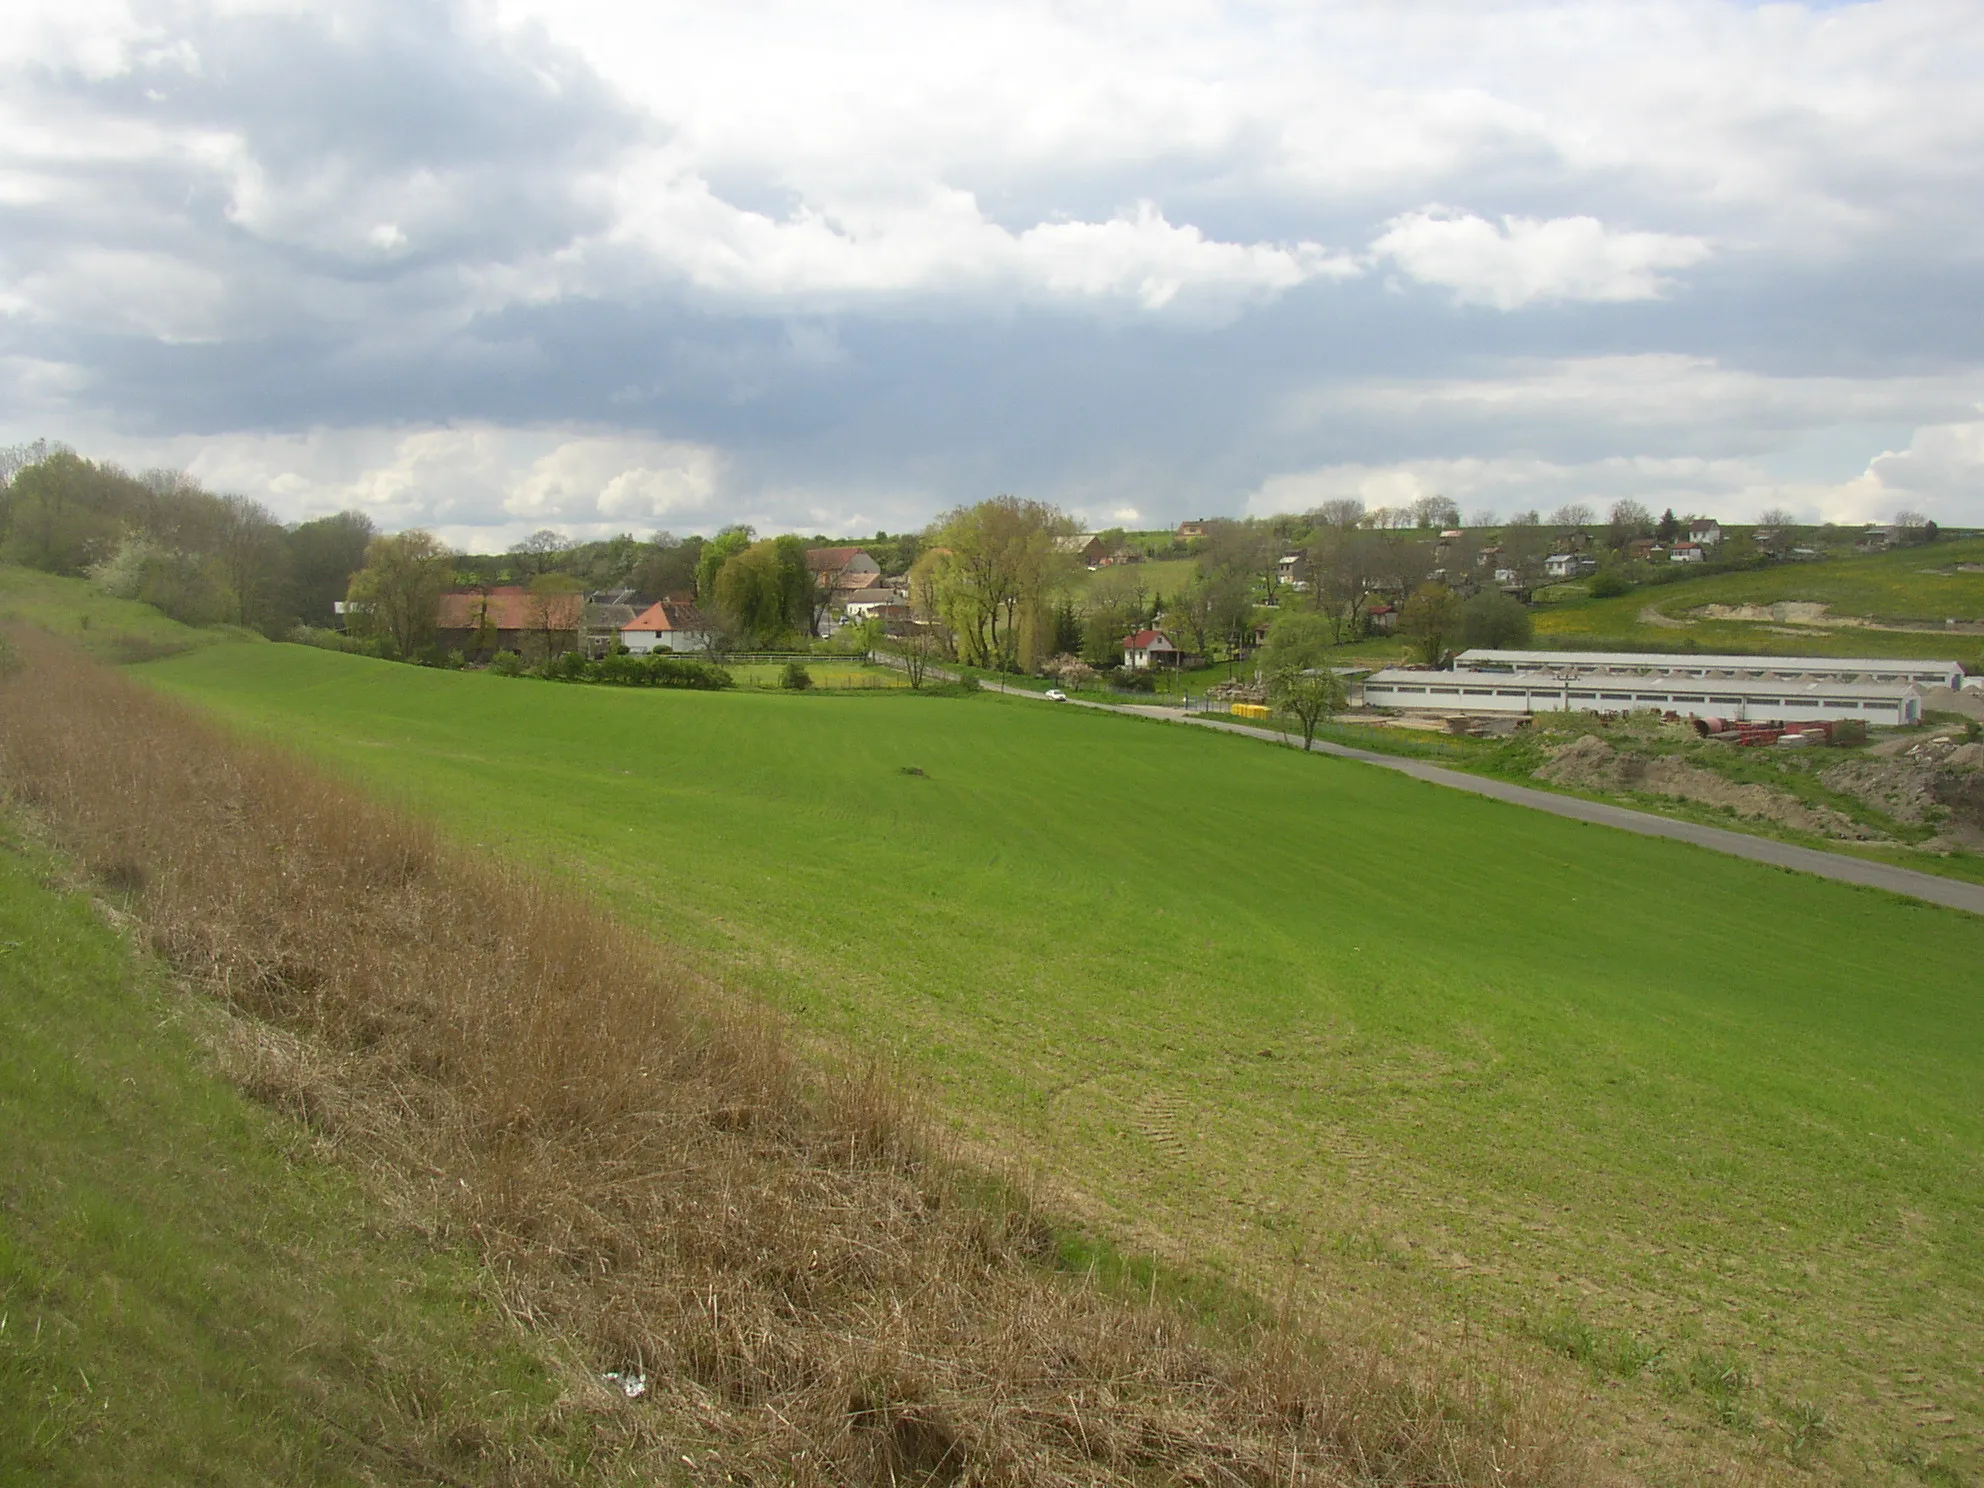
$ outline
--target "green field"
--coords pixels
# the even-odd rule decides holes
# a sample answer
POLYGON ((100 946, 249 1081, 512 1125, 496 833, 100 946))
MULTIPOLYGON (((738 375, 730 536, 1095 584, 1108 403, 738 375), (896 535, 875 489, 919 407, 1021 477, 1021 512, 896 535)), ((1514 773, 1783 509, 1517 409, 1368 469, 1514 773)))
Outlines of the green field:
POLYGON ((348 1176, 315 1155, 306 1129, 254 1105, 216 1075, 196 1029, 224 1037, 225 1019, 171 992, 157 969, 137 959, 82 898, 45 886, 51 868, 0 822, 0 1369, 0 1483, 409 1484, 479 1479, 508 1466, 546 1482, 592 1480, 563 1466, 586 1455, 591 1423, 555 1406, 569 1379, 529 1351, 474 1265, 393 1230, 348 1176))
POLYGON ((1659 841, 1587 827, 1339 762, 1189 730, 994 696, 823 700, 585 688, 427 671, 286 645, 212 648, 141 668, 141 674, 437 815, 464 841, 542 864, 680 943, 817 1035, 880 1052, 926 1082, 967 1140, 1034 1165, 1057 1200, 1122 1241, 1278 1288, 1296 1274, 1330 1297, 1437 1332, 1467 1318, 1588 1360, 1594 1431, 1652 1481, 1827 1445, 1847 1481, 1914 1481, 1913 1470, 1976 1472, 1984 1332, 1983 920, 1659 841))
POLYGON ((1945 657, 1976 663, 1984 656, 1984 633, 1940 629, 1945 621, 1984 622, 1984 572, 1960 572, 1958 565, 1984 565, 1984 541, 1966 540, 1875 555, 1844 556, 1642 587, 1627 595, 1605 600, 1574 599, 1537 609, 1535 646, 1574 649, 1590 644, 1658 650, 1688 647, 1703 651, 1945 657), (1765 622, 1701 618, 1691 612, 1704 605, 1770 605, 1784 600, 1830 605, 1826 619, 1873 621, 1874 625, 1778 625, 1765 622))

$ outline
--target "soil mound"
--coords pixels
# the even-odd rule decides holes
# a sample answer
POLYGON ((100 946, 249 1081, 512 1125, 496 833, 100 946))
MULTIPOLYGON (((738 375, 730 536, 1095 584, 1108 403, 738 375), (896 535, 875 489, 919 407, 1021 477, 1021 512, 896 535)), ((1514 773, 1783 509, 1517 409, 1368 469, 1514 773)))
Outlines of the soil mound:
POLYGON ((1609 792, 1624 791, 1672 798, 1729 809, 1743 816, 1776 822, 1798 830, 1846 840, 1883 841, 1883 835, 1827 807, 1807 805, 1788 793, 1762 784, 1733 782, 1711 770, 1678 759, 1617 750, 1597 736, 1585 735, 1558 750, 1550 761, 1534 773, 1536 778, 1574 788, 1609 792))

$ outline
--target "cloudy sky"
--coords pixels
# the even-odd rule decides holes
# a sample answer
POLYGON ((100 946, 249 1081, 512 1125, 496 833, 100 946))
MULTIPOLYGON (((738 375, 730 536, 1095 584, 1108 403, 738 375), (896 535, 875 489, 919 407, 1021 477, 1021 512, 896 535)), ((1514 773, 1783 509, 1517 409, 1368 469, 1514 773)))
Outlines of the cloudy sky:
POLYGON ((1984 523, 1984 7, 1973 0, 1754 5, 1725 0, 1007 0, 945 4, 498 0, 494 4, 28 1, 0 34, 0 443, 48 436, 135 467, 170 464, 298 518, 351 505, 485 549, 546 525, 577 535, 754 525, 853 533, 918 526, 946 506, 1005 491, 1059 502, 1096 525, 1302 509, 1346 493, 1380 505, 1439 491, 1471 513, 1630 497, 1740 520, 1769 505, 1850 521, 1916 508, 1947 522, 1984 523))

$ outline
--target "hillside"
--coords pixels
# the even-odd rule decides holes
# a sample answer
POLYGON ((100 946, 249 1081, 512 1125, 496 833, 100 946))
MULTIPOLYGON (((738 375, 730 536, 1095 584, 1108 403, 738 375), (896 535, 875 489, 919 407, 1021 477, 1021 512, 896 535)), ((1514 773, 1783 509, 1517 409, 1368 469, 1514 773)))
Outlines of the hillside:
POLYGON ((1957 914, 1443 792, 1353 765, 1016 700, 637 694, 430 672, 283 646, 191 654, 141 670, 155 683, 304 748, 440 819, 462 843, 546 865, 775 1003, 803 1029, 887 1055, 937 1089, 963 1140, 1043 1163, 1053 1186, 1109 1233, 1264 1287, 1302 1286, 1422 1330, 1465 1318, 1588 1361, 1595 1429, 1614 1456, 1666 1478, 1796 1457, 1846 1481, 1910 1481, 1908 1462, 1976 1467, 1984 1385, 1968 1367, 1984 1334, 1984 1117, 1974 1099, 1984 1015, 1972 993, 1984 924, 1957 914))
POLYGON ((1542 648, 1692 649, 1707 652, 1948 657, 1976 664, 1984 657, 1984 541, 1968 539, 1871 555, 1853 555, 1641 587, 1630 594, 1605 600, 1572 599, 1537 610, 1535 646, 1542 648), (1758 612, 1745 619, 1728 613, 1746 609, 1758 612))
POLYGON ((226 640, 261 640, 254 633, 231 627, 193 628, 174 621, 149 604, 108 597, 84 579, 62 577, 0 561, 0 622, 21 621, 54 633, 88 653, 115 662, 146 661, 226 640))

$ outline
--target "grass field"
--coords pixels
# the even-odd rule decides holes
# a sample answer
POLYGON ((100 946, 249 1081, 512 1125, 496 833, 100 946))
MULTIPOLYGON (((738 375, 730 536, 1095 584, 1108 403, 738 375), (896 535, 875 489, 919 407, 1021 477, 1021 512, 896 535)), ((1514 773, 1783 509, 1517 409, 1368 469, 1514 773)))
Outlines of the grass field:
POLYGON ((1984 1108, 1976 1098, 1984 1049, 1984 921, 1657 841, 1585 827, 1334 761, 1019 699, 879 695, 858 703, 566 687, 419 670, 294 647, 238 646, 175 657, 142 673, 439 816, 461 840, 546 865, 677 941, 817 1034, 882 1052, 923 1078, 967 1136, 1038 1162, 1048 1185, 1116 1237, 1273 1286, 1295 1277, 1346 1302, 1384 1304, 1428 1329, 1488 1322, 1587 1362, 1595 1429, 1621 1461, 1653 1482, 1795 1457, 1857 1482, 1976 1472, 1984 1390, 1984 1108))
POLYGON ((163 1483, 429 1483, 485 1474, 504 1461, 554 1482, 585 1452, 583 1423, 552 1410, 565 1382, 499 1316, 475 1267, 406 1238, 393 1239, 347 1176, 313 1157, 305 1130, 252 1104, 215 1076, 189 1025, 216 1027, 221 1020, 171 992, 79 898, 44 886, 49 867, 0 822, 0 1290, 0 1482, 48 1484, 163 1483))

